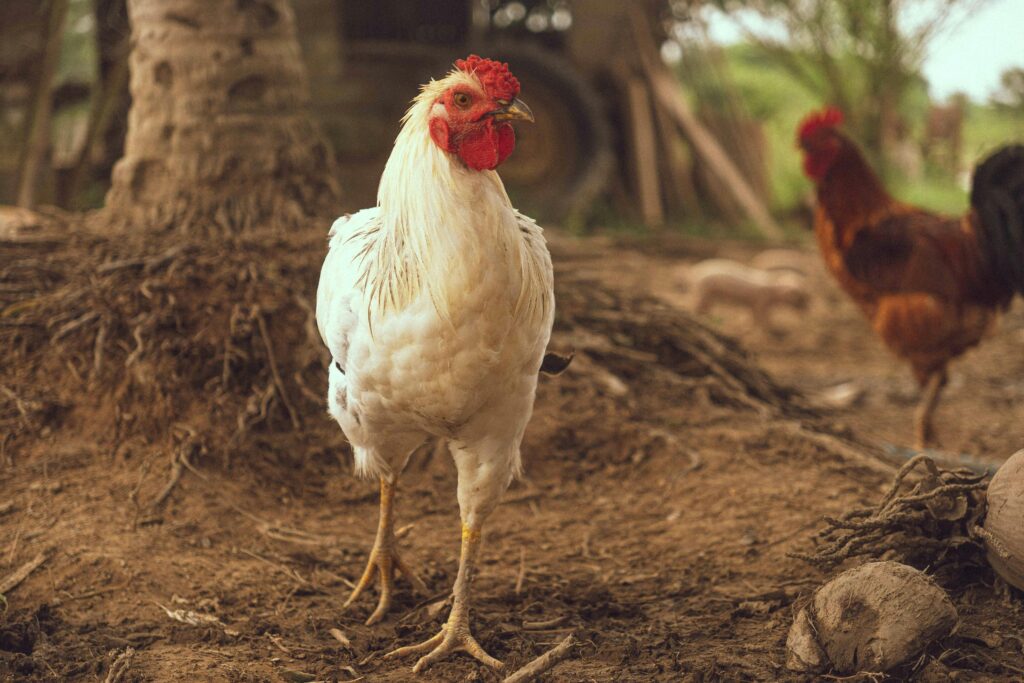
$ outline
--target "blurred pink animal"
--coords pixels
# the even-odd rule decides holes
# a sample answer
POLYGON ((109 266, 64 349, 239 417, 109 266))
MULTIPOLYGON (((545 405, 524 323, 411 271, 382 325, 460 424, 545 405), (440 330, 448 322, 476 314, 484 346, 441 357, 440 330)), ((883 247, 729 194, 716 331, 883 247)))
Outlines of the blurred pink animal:
POLYGON ((710 259, 696 264, 688 269, 688 279, 695 292, 697 313, 707 315, 716 304, 723 303, 744 307, 750 311, 755 324, 766 331, 774 331, 771 314, 777 306, 787 306, 796 310, 805 310, 810 302, 802 277, 790 272, 768 272, 725 259, 710 259))
POLYGON ((806 277, 809 255, 794 249, 780 249, 776 248, 765 250, 757 254, 750 260, 749 265, 756 269, 764 271, 787 271, 806 277))

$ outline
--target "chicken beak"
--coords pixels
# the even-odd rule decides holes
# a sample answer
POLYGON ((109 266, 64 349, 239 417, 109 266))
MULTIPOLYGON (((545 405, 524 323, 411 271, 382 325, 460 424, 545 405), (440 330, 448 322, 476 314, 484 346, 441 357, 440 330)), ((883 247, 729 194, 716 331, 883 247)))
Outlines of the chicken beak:
POLYGON ((493 113, 494 119, 500 121, 526 121, 531 123, 535 121, 534 116, 530 108, 521 100, 516 98, 509 104, 493 113))

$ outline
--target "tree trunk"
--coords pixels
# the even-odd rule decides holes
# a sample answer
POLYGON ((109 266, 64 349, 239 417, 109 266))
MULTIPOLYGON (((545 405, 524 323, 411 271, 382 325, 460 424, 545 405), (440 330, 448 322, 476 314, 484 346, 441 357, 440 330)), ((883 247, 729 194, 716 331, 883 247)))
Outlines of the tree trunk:
POLYGON ((288 229, 307 224, 310 217, 336 213, 338 196, 332 154, 308 114, 308 84, 295 34, 293 12, 287 0, 128 0, 132 37, 130 60, 132 102, 123 158, 114 166, 105 216, 116 224, 152 230, 172 228, 182 231, 231 232, 258 227, 288 229))
POLYGON ((35 208, 37 189, 40 173, 50 149, 51 139, 52 87, 60 54, 68 8, 68 0, 54 0, 50 6, 48 27, 31 114, 29 129, 21 166, 17 202, 19 207, 30 209, 35 208))

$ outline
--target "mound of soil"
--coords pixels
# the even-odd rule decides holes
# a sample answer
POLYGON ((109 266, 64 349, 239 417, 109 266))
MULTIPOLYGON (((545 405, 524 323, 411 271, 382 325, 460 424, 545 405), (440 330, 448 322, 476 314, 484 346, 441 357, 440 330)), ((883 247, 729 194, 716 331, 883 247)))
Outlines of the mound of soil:
MULTIPOLYGON (((98 236, 68 223, 32 240, 0 242, 0 464, 0 578, 42 553, 46 560, 7 594, 8 610, 0 620, 0 672, 10 680, 97 680, 117 661, 120 680, 413 680, 410 662, 379 661, 378 654, 432 635, 442 622, 459 549, 454 467, 430 447, 414 458, 400 484, 397 514, 405 556, 436 594, 426 601, 403 583, 390 617, 372 628, 362 625, 375 600, 368 596, 344 614, 339 607, 364 565, 377 524, 376 485, 353 477, 344 438, 325 412, 326 354, 316 332, 311 304, 326 243, 320 231, 193 241, 152 235, 98 236)), ((625 282, 608 266, 623 256, 614 246, 554 238, 559 313, 552 348, 578 354, 566 374, 543 380, 523 451, 528 479, 514 485, 488 525, 475 592, 474 630, 483 646, 514 670, 574 631, 583 645, 551 675, 551 680, 788 680, 784 646, 794 600, 812 591, 825 575, 786 553, 807 550, 820 515, 836 515, 877 496, 892 470, 850 432, 817 416, 800 396, 772 381, 737 344, 625 282)), ((950 588, 965 626, 911 672, 919 677, 941 670, 985 672, 986 680, 1012 680, 1024 663, 1016 634, 1024 620, 983 583, 989 577, 950 588)), ((431 669, 431 680, 498 680, 468 658, 452 658, 431 669)))

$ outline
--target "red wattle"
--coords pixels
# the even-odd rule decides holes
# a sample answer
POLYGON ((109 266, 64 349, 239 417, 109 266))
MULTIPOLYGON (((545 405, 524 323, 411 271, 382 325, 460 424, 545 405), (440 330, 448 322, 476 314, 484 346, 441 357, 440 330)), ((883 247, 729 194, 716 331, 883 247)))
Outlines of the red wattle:
POLYGON ((835 160, 836 154, 834 150, 825 150, 814 153, 807 153, 803 162, 804 173, 811 179, 815 181, 820 181, 824 179, 833 164, 835 160))
POLYGON ((507 159, 514 149, 515 145, 515 135, 513 127, 507 123, 503 123, 498 126, 497 131, 497 163, 501 164, 507 159))
POLYGON ((468 167, 473 170, 495 169, 499 160, 498 154, 497 133, 488 125, 473 130, 463 137, 459 143, 457 152, 459 156, 468 167))
POLYGON ((509 157, 515 146, 515 134, 511 125, 507 123, 494 124, 493 120, 488 119, 464 132, 457 129, 453 132, 446 120, 436 117, 429 120, 429 133, 434 143, 444 151, 457 154, 466 166, 473 170, 492 170, 509 157))

